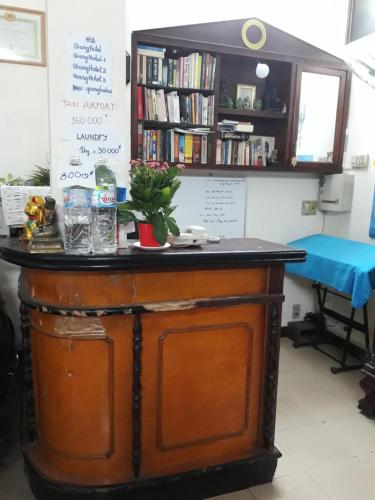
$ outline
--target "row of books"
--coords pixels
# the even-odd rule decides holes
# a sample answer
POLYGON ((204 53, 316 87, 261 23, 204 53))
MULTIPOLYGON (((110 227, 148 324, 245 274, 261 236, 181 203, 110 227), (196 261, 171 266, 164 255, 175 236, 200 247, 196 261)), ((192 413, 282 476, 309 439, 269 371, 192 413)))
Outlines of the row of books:
POLYGON ((137 54, 137 81, 142 84, 149 85, 151 84, 184 88, 191 88, 209 90, 213 89, 214 85, 216 66, 216 57, 206 53, 202 54, 195 52, 185 57, 180 57, 176 59, 169 58, 165 58, 165 48, 155 47, 142 45, 138 45, 137 54))
POLYGON ((145 161, 158 161, 179 162, 189 164, 207 164, 210 153, 210 142, 208 134, 197 134, 180 132, 172 129, 168 130, 156 130, 142 129, 142 125, 138 124, 138 156, 145 161))
POLYGON ((220 122, 218 122, 218 130, 222 132, 234 132, 232 133, 239 132, 245 132, 250 133, 254 131, 254 127, 252 123, 250 122, 244 122, 231 120, 227 119, 225 119, 220 122))
POLYGON ((218 139, 216 147, 216 164, 223 165, 230 165, 253 166, 263 167, 268 165, 270 161, 272 152, 274 149, 275 141, 275 137, 255 136, 250 136, 248 140, 244 141, 218 139))
POLYGON ((137 93, 137 116, 138 120, 148 120, 177 123, 189 123, 210 126, 212 126, 214 121, 214 95, 206 96, 197 92, 187 95, 179 95, 176 91, 166 92, 165 94, 163 89, 156 90, 138 86, 137 93))

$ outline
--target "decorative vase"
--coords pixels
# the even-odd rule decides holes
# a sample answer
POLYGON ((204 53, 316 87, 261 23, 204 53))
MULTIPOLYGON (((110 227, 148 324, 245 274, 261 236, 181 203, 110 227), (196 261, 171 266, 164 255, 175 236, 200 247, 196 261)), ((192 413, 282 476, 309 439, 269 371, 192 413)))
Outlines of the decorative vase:
POLYGON ((140 244, 141 246, 150 247, 159 247, 161 246, 157 241, 154 236, 153 231, 154 226, 150 223, 138 223, 139 238, 140 244))

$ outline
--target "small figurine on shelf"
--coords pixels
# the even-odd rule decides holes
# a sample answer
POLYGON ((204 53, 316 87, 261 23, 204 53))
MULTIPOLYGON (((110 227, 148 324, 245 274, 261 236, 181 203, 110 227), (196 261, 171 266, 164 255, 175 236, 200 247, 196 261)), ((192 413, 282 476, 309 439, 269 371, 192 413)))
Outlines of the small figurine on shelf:
POLYGON ((227 103, 228 101, 228 108, 232 108, 232 110, 235 106, 235 103, 233 98, 229 97, 227 103))
POLYGON ((229 100, 230 100, 228 88, 225 80, 222 80, 220 84, 220 88, 219 105, 222 107, 230 107, 229 104, 229 100))
POLYGON ((244 102, 242 98, 240 97, 236 100, 235 107, 237 109, 243 109, 244 107, 244 102))
POLYGON ((262 100, 260 98, 256 98, 254 102, 254 110, 258 111, 262 110, 262 100))
POLYGON ((269 111, 282 112, 285 105, 280 98, 278 94, 279 92, 277 85, 272 78, 268 77, 266 81, 266 84, 263 95, 263 109, 269 111))
POLYGON ((63 251, 61 239, 59 235, 56 217, 55 202, 54 198, 46 196, 44 199, 41 195, 30 196, 24 211, 28 218, 24 225, 24 231, 23 240, 27 243, 29 251, 33 253, 44 253, 59 252, 63 251))
POLYGON ((243 101, 243 108, 246 110, 251 110, 253 109, 252 102, 251 102, 249 97, 247 96, 246 96, 243 101))

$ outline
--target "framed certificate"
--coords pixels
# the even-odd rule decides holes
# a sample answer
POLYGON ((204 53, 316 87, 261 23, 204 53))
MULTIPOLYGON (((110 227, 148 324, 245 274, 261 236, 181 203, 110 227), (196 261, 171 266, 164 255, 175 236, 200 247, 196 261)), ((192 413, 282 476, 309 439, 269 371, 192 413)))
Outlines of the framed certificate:
POLYGON ((45 35, 45 16, 44 12, 0 5, 0 61, 5 62, 46 66, 45 35))

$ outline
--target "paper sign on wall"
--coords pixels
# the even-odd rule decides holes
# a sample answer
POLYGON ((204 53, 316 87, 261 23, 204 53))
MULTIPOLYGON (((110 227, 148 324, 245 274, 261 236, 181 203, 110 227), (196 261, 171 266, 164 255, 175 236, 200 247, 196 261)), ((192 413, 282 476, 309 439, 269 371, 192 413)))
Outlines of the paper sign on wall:
POLYGON ((86 164, 74 165, 68 164, 60 164, 58 170, 57 182, 60 187, 74 186, 77 185, 88 188, 94 189, 96 184, 95 181, 95 170, 94 166, 86 164))
POLYGON ((74 36, 72 35, 68 37, 68 54, 70 54, 68 77, 68 95, 74 96, 93 97, 111 97, 113 92, 112 85, 112 49, 110 44, 95 36, 90 35, 86 36, 74 36))
MULTIPOLYGON (((62 141, 69 143, 70 157, 79 158, 83 164, 89 164, 93 167, 99 159, 106 159, 113 170, 124 163, 124 136, 116 131, 116 127, 118 114, 117 105, 113 98, 112 77, 113 70, 112 63, 112 46, 110 42, 91 34, 85 36, 81 35, 70 35, 67 40, 68 50, 67 62, 68 66, 67 77, 67 97, 61 100, 63 127, 62 141)), ((67 166, 71 158, 66 158, 67 166)), ((61 179, 59 185, 64 185, 61 179)))
POLYGON ((205 227, 210 235, 225 238, 234 238, 244 237, 245 225, 246 185, 245 178, 192 177, 183 176, 181 179, 181 187, 176 193, 175 199, 177 206, 174 215, 181 230, 190 225, 199 225, 205 227))

